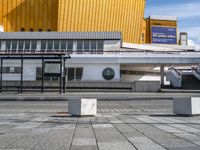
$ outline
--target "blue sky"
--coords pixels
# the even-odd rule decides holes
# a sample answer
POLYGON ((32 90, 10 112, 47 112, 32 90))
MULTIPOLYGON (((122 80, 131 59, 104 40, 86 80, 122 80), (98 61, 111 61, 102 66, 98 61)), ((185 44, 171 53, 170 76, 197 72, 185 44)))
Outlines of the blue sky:
POLYGON ((189 37, 189 44, 198 46, 199 49, 200 47, 200 0, 146 0, 147 2, 145 14, 145 17, 148 17, 150 15, 156 15, 173 16, 177 16, 179 20, 178 22, 179 32, 187 32, 189 37))

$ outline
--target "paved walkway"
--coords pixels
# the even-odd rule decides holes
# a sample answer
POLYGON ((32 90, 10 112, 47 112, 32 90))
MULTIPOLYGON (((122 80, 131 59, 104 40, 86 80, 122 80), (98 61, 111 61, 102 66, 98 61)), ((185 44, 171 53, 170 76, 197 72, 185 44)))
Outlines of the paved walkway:
POLYGON ((69 150, 67 149, 76 150, 162 150, 166 149, 173 150, 200 150, 200 117, 177 117, 172 115, 172 100, 153 100, 105 101, 98 101, 98 116, 94 117, 78 118, 73 118, 66 114, 67 102, 62 101, 58 102, 20 102, 0 102, 0 149, 13 150, 23 150, 27 149, 38 150, 69 150))

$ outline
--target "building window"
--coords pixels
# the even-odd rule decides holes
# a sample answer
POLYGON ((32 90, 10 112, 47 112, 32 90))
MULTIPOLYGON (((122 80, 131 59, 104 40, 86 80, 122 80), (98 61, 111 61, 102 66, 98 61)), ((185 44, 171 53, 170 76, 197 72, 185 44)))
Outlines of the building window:
POLYGON ((30 50, 30 40, 25 40, 25 48, 23 49, 27 50, 30 50))
POLYGON ((60 45, 60 41, 58 40, 54 40, 54 50, 59 50, 60 45))
POLYGON ((2 73, 7 74, 21 74, 21 67, 3 67, 2 73))
POLYGON ((94 53, 95 53, 97 48, 96 41, 97 40, 92 40, 91 43, 91 52, 94 53))
POLYGON ((42 32, 42 29, 37 30, 40 32, 42 32))
POLYGON ((41 40, 41 50, 46 50, 46 40, 41 40))
POLYGON ((24 41, 23 40, 19 40, 18 45, 18 50, 22 51, 24 48, 24 41))
POLYGON ((6 50, 10 50, 11 46, 11 40, 7 40, 6 43, 6 50))
POLYGON ((17 50, 17 42, 18 44, 17 40, 13 40, 12 43, 12 50, 17 50))
POLYGON ((37 48, 37 40, 32 40, 31 43, 31 50, 36 50, 37 48))
POLYGON ((84 52, 89 52, 90 46, 90 41, 89 40, 85 40, 84 43, 84 52))
POLYGON ((103 40, 99 40, 98 42, 97 40, 97 53, 101 53, 102 54, 103 53, 104 45, 104 41, 103 40))
POLYGON ((66 48, 66 40, 61 40, 61 50, 64 50, 65 52, 66 48))
POLYGON ((25 31, 25 28, 21 28, 20 31, 23 32, 25 31))
POLYGON ((47 50, 52 50, 53 48, 53 40, 48 40, 47 43, 48 41, 47 46, 47 50))
POLYGON ((73 40, 69 40, 67 46, 67 51, 71 53, 73 52, 73 40))
POLYGON ((32 28, 30 28, 30 32, 33 32, 35 30, 32 28))
POLYGON ((66 68, 67 78, 68 76, 68 81, 80 81, 82 78, 83 72, 83 68, 75 68, 69 67, 71 68, 66 68))
POLYGON ((77 42, 77 53, 82 53, 83 49, 83 42, 84 41, 80 40, 78 41, 77 42))
POLYGON ((47 32, 51 32, 51 29, 48 29, 47 32))

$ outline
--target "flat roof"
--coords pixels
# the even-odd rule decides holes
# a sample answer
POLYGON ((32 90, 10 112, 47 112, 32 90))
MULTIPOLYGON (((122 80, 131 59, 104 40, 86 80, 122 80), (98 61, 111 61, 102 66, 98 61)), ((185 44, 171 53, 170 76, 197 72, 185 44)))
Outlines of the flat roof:
POLYGON ((173 21, 177 21, 178 19, 178 17, 176 16, 162 16, 156 15, 152 15, 148 17, 153 20, 164 20, 173 21))
POLYGON ((100 40, 121 40, 121 32, 3 32, 1 33, 0 34, 0 38, 1 40, 12 39, 40 39, 54 39, 75 40, 83 40, 87 39, 100 40))

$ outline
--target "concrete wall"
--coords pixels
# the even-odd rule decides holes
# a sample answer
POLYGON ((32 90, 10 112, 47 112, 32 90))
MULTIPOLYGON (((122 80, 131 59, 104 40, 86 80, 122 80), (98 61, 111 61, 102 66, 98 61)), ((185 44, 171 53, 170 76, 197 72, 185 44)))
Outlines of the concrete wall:
MULTIPOLYGON (((74 90, 83 91, 99 91, 106 90, 104 91, 113 90, 119 90, 137 92, 158 92, 160 89, 160 82, 154 81, 145 81, 127 82, 101 82, 96 81, 92 82, 87 81, 83 81, 81 82, 67 82, 66 85, 67 90, 74 91, 74 90)), ((40 81, 34 82, 36 81, 26 81, 23 83, 24 89, 30 90, 34 87, 39 89, 41 85, 41 83, 40 81)), ((12 86, 16 87, 17 85, 18 87, 20 86, 20 82, 18 81, 13 82, 11 81, 4 81, 3 84, 4 86, 8 86, 8 87, 12 86)), ((58 90, 59 86, 59 82, 46 82, 45 81, 44 86, 57 88, 58 90)))
POLYGON ((160 82, 158 81, 135 81, 134 84, 135 85, 131 88, 133 88, 132 90, 136 92, 158 92, 160 89, 160 82))

